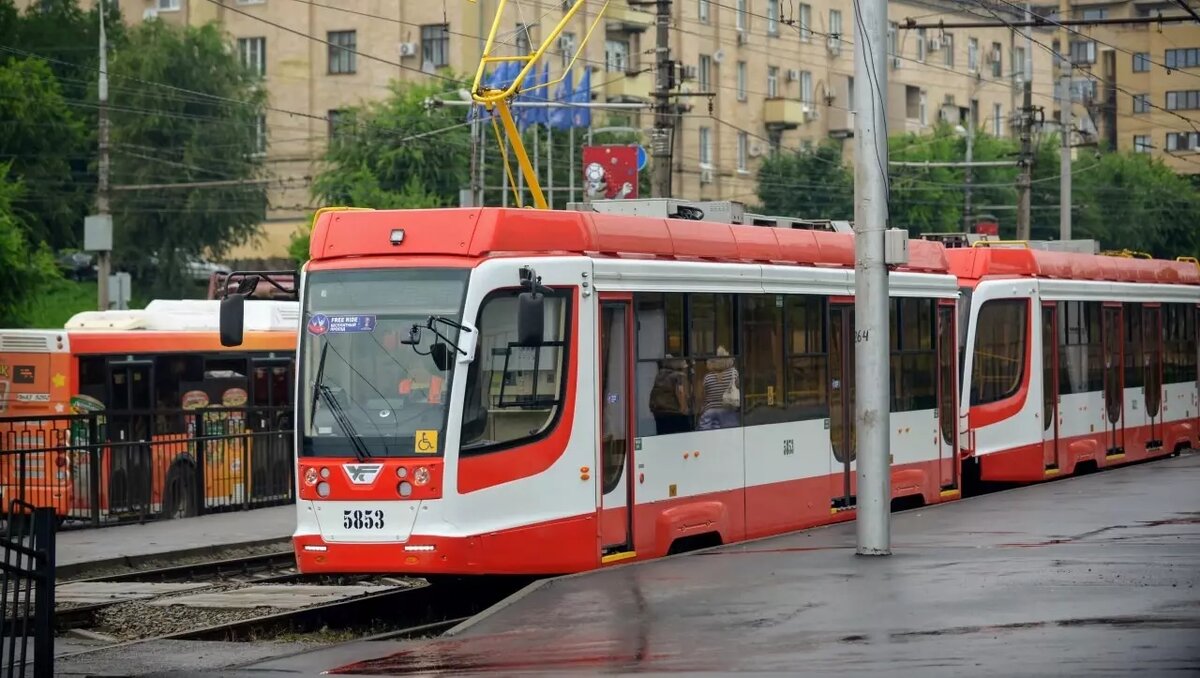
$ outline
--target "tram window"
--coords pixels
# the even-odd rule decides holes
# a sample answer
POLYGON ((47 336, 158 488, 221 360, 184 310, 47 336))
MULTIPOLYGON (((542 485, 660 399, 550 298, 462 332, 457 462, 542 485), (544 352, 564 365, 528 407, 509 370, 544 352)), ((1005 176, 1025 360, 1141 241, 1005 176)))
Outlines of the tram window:
POLYGON ((690 356, 711 356, 716 355, 718 347, 723 347, 732 354, 736 354, 734 342, 734 296, 726 294, 689 294, 688 298, 690 314, 689 318, 690 330, 687 351, 690 356))
POLYGON ((1125 326, 1125 354, 1124 358, 1125 374, 1124 388, 1139 388, 1143 386, 1144 380, 1143 362, 1142 353, 1143 348, 1142 329, 1142 305, 1135 303, 1125 304, 1124 310, 1125 326))
POLYGON ((786 380, 788 420, 808 420, 828 417, 827 378, 826 299, 816 296, 792 296, 786 298, 786 380))
POLYGON ((1026 299, 1011 300, 996 300, 985 302, 979 310, 972 363, 971 386, 971 405, 980 405, 999 401, 1014 395, 1020 387, 1024 376, 1027 338, 1028 312, 1029 304, 1026 299))
POLYGON ((891 410, 897 412, 935 409, 936 401, 935 359, 934 351, 932 315, 933 301, 926 299, 905 298, 892 300, 890 307, 891 385, 891 410))
POLYGON ((492 295, 483 302, 477 323, 479 338, 475 357, 468 372, 462 424, 462 454, 474 454, 497 450, 542 437, 556 424, 561 407, 567 371, 567 345, 570 322, 570 304, 566 293, 556 292, 545 297, 543 343, 536 347, 516 346, 517 290, 492 295))
POLYGON ((683 354, 684 332, 684 294, 647 293, 635 295, 635 304, 637 335, 637 354, 639 360, 662 360, 666 355, 679 356, 683 354))
POLYGON ((1095 303, 1076 301, 1058 303, 1059 382, 1059 394, 1073 394, 1103 390, 1103 379, 1100 336, 1098 326, 1099 307, 1095 303))
POLYGON ((741 387, 744 405, 744 424, 748 426, 783 422, 789 420, 785 413, 785 399, 783 371, 779 369, 781 359, 784 354, 783 341, 783 295, 748 295, 742 297, 742 309, 741 322, 743 341, 743 367, 741 387))
POLYGON ((167 434, 187 433, 186 422, 181 410, 184 406, 183 395, 202 382, 204 362, 202 357, 191 355, 160 355, 155 358, 155 402, 158 412, 156 420, 156 432, 167 434))

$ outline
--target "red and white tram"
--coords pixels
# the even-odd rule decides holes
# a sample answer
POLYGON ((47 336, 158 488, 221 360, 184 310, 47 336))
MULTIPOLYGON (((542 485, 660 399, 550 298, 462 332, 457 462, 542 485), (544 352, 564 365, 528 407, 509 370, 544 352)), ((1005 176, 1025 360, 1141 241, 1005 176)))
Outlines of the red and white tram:
MULTIPOLYGON (((298 521, 293 543, 303 572, 397 572, 413 574, 555 574, 656 557, 689 546, 730 542, 853 518, 855 493, 853 397, 853 236, 842 233, 588 212, 475 209, 322 212, 316 219, 301 288, 303 309, 297 391, 298 521)), ((1127 277, 1076 280, 1073 255, 988 250, 956 252, 934 242, 913 240, 908 263, 890 272, 893 497, 902 502, 934 503, 960 497, 962 459, 969 457, 987 479, 1044 479, 1048 467, 1067 474, 1086 457, 1085 440, 1119 443, 1092 453, 1102 465, 1117 446, 1132 461, 1154 437, 1166 452, 1196 439, 1195 306, 1200 300, 1200 276, 1172 264, 1108 260, 1097 269, 1129 271, 1127 277), (1121 428, 1102 426, 1103 394, 1089 389, 1054 403, 1056 427, 1042 428, 1040 306, 1068 333, 1074 301, 1138 304, 1139 327, 1164 327, 1175 343, 1154 353, 1166 394, 1149 417, 1140 392, 1151 371, 1132 386, 1133 363, 1123 371, 1121 428)), ((1063 381, 1089 375, 1067 344, 1051 359, 1063 381)), ((237 318, 237 296, 228 299, 228 318, 237 318)))
POLYGON ((1197 390, 1197 306, 1200 302, 1200 268, 1191 263, 1032 250, 977 248, 947 250, 951 268, 962 284, 966 345, 973 348, 964 361, 964 401, 969 402, 969 449, 982 480, 1031 481, 1170 454, 1195 443, 1200 425, 1200 394, 1197 390))

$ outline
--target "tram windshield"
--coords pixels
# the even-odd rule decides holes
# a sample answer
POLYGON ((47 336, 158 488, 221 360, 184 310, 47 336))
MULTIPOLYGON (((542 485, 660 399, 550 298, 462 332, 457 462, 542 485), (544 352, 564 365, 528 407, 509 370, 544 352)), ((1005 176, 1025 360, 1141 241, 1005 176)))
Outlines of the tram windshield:
POLYGON ((302 322, 300 389, 296 399, 300 403, 302 427, 301 454, 305 456, 359 457, 432 456, 442 452, 458 329, 439 322, 436 333, 426 328, 431 316, 459 322, 469 271, 457 269, 362 269, 310 273, 307 279, 302 322), (449 340, 449 358, 439 367, 433 344, 442 341, 437 334, 449 340), (414 324, 422 328, 417 339, 414 324))

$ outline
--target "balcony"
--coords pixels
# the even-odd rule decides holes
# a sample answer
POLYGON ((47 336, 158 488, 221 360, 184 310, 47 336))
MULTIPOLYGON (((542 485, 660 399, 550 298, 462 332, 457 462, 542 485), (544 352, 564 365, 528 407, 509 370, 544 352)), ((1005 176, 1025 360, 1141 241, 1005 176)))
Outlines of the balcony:
POLYGON ((610 102, 644 102, 650 100, 654 84, 654 74, 647 72, 638 73, 626 73, 624 77, 615 77, 615 74, 609 73, 601 74, 611 79, 604 85, 604 95, 606 100, 610 102))
POLYGON ((763 120, 766 127, 770 129, 794 129, 804 124, 813 118, 814 107, 797 99, 777 98, 764 99, 763 120))
POLYGON ((653 13, 631 6, 622 0, 613 0, 605 11, 606 32, 641 33, 654 26, 655 18, 653 13))

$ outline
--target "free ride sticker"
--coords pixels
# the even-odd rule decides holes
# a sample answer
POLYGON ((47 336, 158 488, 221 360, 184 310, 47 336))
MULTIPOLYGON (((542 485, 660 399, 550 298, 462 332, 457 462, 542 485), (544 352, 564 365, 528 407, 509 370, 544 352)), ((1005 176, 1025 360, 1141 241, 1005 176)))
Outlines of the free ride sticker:
POLYGON ((414 442, 414 453, 421 454, 433 454, 437 452, 438 438, 438 430, 417 430, 414 442))
POLYGON ((307 329, 310 334, 317 335, 357 332, 373 332, 376 325, 376 315, 370 315, 327 316, 323 314, 314 314, 307 323, 307 329))

